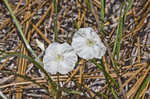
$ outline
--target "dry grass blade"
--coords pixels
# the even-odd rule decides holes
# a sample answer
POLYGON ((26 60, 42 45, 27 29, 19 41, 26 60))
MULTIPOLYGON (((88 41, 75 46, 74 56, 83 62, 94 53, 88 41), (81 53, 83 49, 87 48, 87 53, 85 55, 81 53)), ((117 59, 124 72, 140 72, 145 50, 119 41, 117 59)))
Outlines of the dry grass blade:
MULTIPOLYGON (((19 58, 18 61, 18 74, 21 75, 26 75, 27 64, 27 60, 23 58, 19 58)), ((22 97, 22 90, 23 92, 22 86, 16 86, 16 97, 17 99, 21 99, 22 97)), ((25 47, 24 44, 21 44, 21 45, 20 49, 21 47, 20 52, 23 53, 25 55, 27 55, 27 52, 25 47)), ((27 21, 26 20, 24 32, 25 34, 26 35, 28 31, 29 27, 29 22, 27 21)), ((28 4, 28 11, 26 13, 25 20, 29 15, 30 17, 30 7, 28 4)), ((16 82, 22 82, 25 80, 23 78, 17 77, 16 82)))
MULTIPOLYGON (((22 58, 19 58, 18 61, 18 74, 23 75, 27 74, 26 73, 27 64, 27 60, 22 58)), ((23 89, 21 87, 23 86, 16 86, 16 97, 17 99, 21 99, 22 97, 22 93, 23 89)), ((26 55, 27 54, 26 49, 22 43, 21 48, 21 53, 22 53, 26 55)), ((25 80, 23 78, 17 77, 16 82, 22 82, 25 80)))
POLYGON ((79 66, 73 71, 71 75, 66 81, 64 85, 65 85, 74 77, 81 67, 85 62, 85 60, 83 59, 79 62, 79 66))
MULTIPOLYGON (((52 7, 52 3, 44 14, 36 24, 36 27, 38 27, 42 22, 45 18, 51 9, 52 7)), ((29 31, 27 39, 29 42, 32 34, 35 30, 36 29, 34 29, 33 29, 29 31)), ((31 24, 32 24, 32 23, 31 22, 31 24)))
POLYGON ((51 41, 48 39, 47 38, 37 27, 37 25, 36 27, 33 23, 32 25, 33 27, 42 38, 43 38, 49 45, 51 41))
POLYGON ((134 85, 129 91, 127 94, 128 99, 129 97, 133 97, 134 96, 141 85, 145 78, 148 74, 149 70, 150 72, 150 67, 148 67, 143 75, 144 76, 142 76, 138 79, 134 85))

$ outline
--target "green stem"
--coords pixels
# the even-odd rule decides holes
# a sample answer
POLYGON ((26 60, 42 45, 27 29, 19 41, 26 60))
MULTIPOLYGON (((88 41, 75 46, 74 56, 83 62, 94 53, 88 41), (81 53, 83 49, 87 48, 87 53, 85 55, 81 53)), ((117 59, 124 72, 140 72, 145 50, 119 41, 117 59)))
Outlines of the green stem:
POLYGON ((104 21, 105 9, 105 0, 101 0, 101 13, 100 11, 101 15, 100 13, 101 17, 101 21, 102 19, 101 26, 101 30, 104 35, 104 21))
POLYGON ((56 16, 55 15, 54 23, 54 27, 55 37, 55 41, 58 41, 58 34, 57 21, 57 0, 55 0, 53 1, 54 5, 54 12, 56 16))

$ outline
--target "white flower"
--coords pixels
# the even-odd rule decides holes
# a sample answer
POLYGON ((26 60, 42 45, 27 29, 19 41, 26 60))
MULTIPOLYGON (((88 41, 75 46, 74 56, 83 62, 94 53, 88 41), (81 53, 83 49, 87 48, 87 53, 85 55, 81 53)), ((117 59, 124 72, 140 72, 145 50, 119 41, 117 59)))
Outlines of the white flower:
POLYGON ((65 74, 71 71, 72 71, 75 66, 75 64, 77 61, 77 56, 75 52, 71 46, 69 44, 65 43, 61 44, 57 43, 53 43, 49 45, 45 52, 45 54, 43 58, 43 61, 44 67, 48 72, 52 74, 56 74, 58 72, 62 74, 65 74))
POLYGON ((89 28, 81 28, 74 34, 72 42, 72 46, 78 55, 82 58, 87 59, 98 58, 102 58, 102 57, 105 53, 106 52, 106 48, 97 34, 92 28, 88 27, 89 28))

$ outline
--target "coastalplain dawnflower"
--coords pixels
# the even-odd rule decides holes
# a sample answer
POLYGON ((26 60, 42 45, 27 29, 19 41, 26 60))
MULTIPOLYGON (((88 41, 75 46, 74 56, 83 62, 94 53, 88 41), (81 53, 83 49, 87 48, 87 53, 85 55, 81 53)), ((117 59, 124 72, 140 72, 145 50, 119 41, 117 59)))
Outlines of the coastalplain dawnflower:
POLYGON ((105 53, 106 52, 106 48, 97 34, 92 28, 88 27, 89 28, 81 28, 76 32, 75 33, 72 40, 72 44, 71 44, 74 49, 79 56, 80 57, 84 59, 102 58, 102 57, 105 53))
POLYGON ((49 45, 45 52, 45 54, 43 58, 43 61, 44 67, 48 72, 52 74, 56 74, 58 72, 62 74, 65 74, 71 71, 72 71, 75 66, 75 64, 77 61, 77 56, 74 50, 69 44, 65 43, 61 44, 57 43, 53 43, 49 45))

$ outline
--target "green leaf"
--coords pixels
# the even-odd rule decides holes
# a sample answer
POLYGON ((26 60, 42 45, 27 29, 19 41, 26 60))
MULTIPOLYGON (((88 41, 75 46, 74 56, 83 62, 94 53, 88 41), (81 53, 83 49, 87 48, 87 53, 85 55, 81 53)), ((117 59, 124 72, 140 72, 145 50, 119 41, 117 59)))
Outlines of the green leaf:
POLYGON ((57 0, 53 0, 54 6, 54 12, 57 13, 57 0))
POLYGON ((54 27, 55 37, 55 41, 58 41, 58 33, 57 20, 57 0, 53 0, 54 8, 54 12, 56 16, 55 15, 54 23, 54 27))
POLYGON ((135 0, 129 0, 129 2, 126 8, 123 16, 124 18, 123 17, 125 23, 126 20, 126 17, 127 13, 131 8, 134 1, 135 0))
POLYGON ((104 21, 105 9, 105 0, 100 0, 101 2, 101 12, 100 13, 102 22, 101 23, 101 29, 103 35, 104 33, 104 21))
POLYGON ((112 94, 114 95, 115 99, 119 99, 119 98, 116 91, 111 87, 112 94))
POLYGON ((124 3, 122 3, 120 10, 119 22, 117 28, 116 39, 114 43, 113 52, 113 54, 114 58, 116 54, 117 56, 117 61, 119 59, 119 55, 120 51, 121 41, 123 30, 123 25, 124 21, 123 23, 122 13, 122 9, 124 5, 124 3))
POLYGON ((54 27, 55 37, 55 41, 59 40, 58 39, 58 35, 57 22, 57 15, 56 18, 54 20, 54 27))
MULTIPOLYGON (((36 58, 37 56, 34 51, 30 46, 27 40, 26 39, 26 38, 22 30, 22 28, 20 24, 19 23, 19 22, 15 16, 9 4, 8 5, 8 0, 3 0, 8 9, 10 13, 17 28, 19 32, 24 43, 26 47, 29 51, 29 53, 30 51, 32 55, 36 58)), ((40 62, 38 58, 39 64, 40 62)))
MULTIPOLYGON (((102 99, 104 98, 105 99, 109 99, 108 96, 105 95, 105 94, 98 92, 96 93, 98 97, 99 95, 100 99, 102 96, 102 99)), ((96 95, 94 98, 95 99, 96 95)))
POLYGON ((125 4, 125 2, 123 2, 120 9, 120 13, 119 20, 117 28, 116 39, 114 43, 113 52, 113 54, 114 58, 116 54, 117 55, 117 59, 118 61, 120 57, 119 56, 121 44, 121 40, 123 32, 124 26, 125 20, 126 22, 126 17, 127 13, 131 8, 134 0, 130 0, 126 8, 125 9, 124 14, 123 12, 123 17, 122 15, 122 11, 123 7, 125 4))
POLYGON ((141 95, 142 92, 150 81, 150 75, 147 75, 149 76, 145 79, 140 87, 137 92, 136 97, 135 99, 140 99, 141 95))
POLYGON ((88 0, 85 1, 86 3, 89 10, 91 8, 90 1, 88 0))
POLYGON ((12 57, 19 57, 27 59, 28 61, 32 63, 45 74, 48 79, 48 83, 51 85, 52 91, 54 94, 56 93, 57 89, 56 90, 56 85, 51 78, 48 73, 43 67, 43 66, 33 59, 32 58, 21 53, 11 52, 6 52, 8 53, 4 53, 2 57, 0 57, 0 61, 6 58, 11 56, 12 57))
MULTIPOLYGON (((109 80, 113 82, 114 85, 118 88, 119 88, 119 86, 117 82, 113 79, 105 69, 105 68, 102 64, 98 64, 93 58, 92 63, 93 63, 97 66, 96 67, 100 69, 100 71, 101 69, 105 77, 108 82, 109 83, 110 83, 109 80)), ((102 62, 102 61, 101 60, 101 62, 102 62)))
POLYGON ((79 26, 76 20, 75 22, 75 26, 77 30, 79 30, 79 26))
POLYGON ((3 71, 5 72, 1 71, 1 73, 5 73, 15 75, 24 79, 25 80, 30 81, 35 84, 39 86, 40 86, 40 88, 46 89, 48 91, 47 87, 43 85, 39 84, 41 83, 36 82, 36 80, 34 80, 30 77, 25 75, 21 75, 15 72, 9 71, 3 71))

